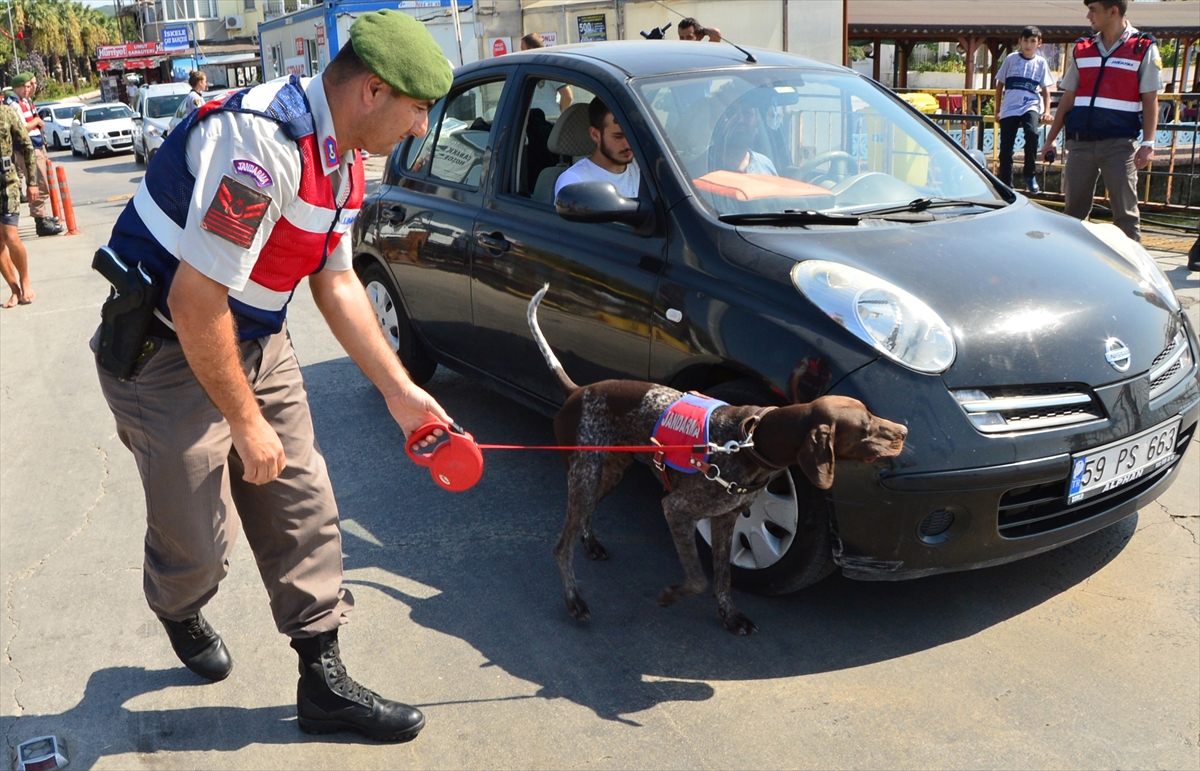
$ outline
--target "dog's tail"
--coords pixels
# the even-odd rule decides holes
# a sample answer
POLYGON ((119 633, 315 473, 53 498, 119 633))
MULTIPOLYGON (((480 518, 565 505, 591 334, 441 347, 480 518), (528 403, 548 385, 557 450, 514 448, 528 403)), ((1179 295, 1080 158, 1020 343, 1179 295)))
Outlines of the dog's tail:
POLYGON ((534 295, 529 304, 527 312, 528 322, 533 336, 540 350, 548 365, 554 374, 565 396, 569 396, 579 388, 567 375, 561 364, 552 351, 537 322, 537 308, 549 288, 548 282, 534 295))

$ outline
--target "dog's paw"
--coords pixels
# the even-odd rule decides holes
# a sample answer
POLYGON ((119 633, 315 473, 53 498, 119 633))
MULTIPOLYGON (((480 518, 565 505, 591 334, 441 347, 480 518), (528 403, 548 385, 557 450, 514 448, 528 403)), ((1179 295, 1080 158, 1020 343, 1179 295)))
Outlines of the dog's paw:
POLYGON ((758 629, 756 624, 746 615, 736 611, 722 614, 722 619, 727 630, 736 635, 751 635, 757 633, 758 629))
POLYGON ((570 592, 565 595, 565 603, 568 613, 575 619, 581 621, 585 621, 590 619, 590 611, 588 605, 578 593, 574 592, 570 592))
POLYGON ((584 547, 586 555, 590 560, 597 561, 609 560, 609 554, 606 548, 597 540, 593 539, 584 541, 584 547))

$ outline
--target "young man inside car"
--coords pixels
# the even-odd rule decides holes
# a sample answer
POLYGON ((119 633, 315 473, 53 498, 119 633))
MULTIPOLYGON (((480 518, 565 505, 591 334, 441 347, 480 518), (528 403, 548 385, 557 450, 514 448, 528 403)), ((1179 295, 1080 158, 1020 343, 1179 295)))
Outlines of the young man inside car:
POLYGON ((640 186, 640 172, 634 159, 632 149, 622 127, 617 123, 611 109, 597 96, 589 103, 588 112, 591 138, 596 144, 596 149, 590 157, 581 159, 559 176, 555 186, 555 198, 564 186, 569 184, 590 181, 611 182, 624 198, 637 198, 640 186))

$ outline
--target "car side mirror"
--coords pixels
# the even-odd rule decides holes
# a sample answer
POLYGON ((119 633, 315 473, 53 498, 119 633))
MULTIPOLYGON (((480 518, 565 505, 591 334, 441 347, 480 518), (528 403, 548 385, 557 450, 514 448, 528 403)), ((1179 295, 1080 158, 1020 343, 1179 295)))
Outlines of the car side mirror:
POLYGON ((572 222, 589 223, 600 223, 617 222, 629 225, 640 233, 653 221, 651 204, 640 199, 628 199, 620 195, 615 186, 607 182, 589 181, 569 184, 559 191, 555 201, 555 208, 560 217, 572 222))
POLYGON ((986 170, 988 167, 988 161, 985 153, 977 148, 972 148, 966 151, 971 159, 981 168, 986 170))

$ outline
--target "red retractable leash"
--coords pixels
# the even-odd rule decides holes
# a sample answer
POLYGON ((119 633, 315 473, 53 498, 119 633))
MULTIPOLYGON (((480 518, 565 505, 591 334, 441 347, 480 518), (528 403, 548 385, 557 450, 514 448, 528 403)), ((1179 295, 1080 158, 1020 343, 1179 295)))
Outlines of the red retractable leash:
POLYGON ((440 422, 430 422, 413 431, 406 443, 406 450, 410 458, 419 465, 429 468, 434 482, 447 491, 460 492, 472 488, 482 476, 484 464, 481 450, 541 450, 619 452, 660 452, 670 450, 702 451, 708 445, 660 445, 656 444, 637 446, 535 446, 484 444, 476 443, 473 436, 457 424, 446 425, 440 422), (420 443, 439 429, 444 433, 433 443, 424 447, 420 443))

